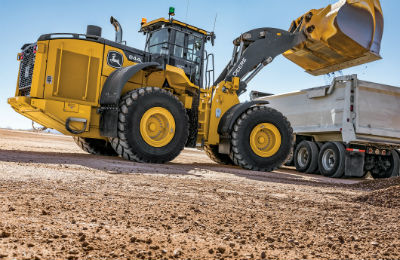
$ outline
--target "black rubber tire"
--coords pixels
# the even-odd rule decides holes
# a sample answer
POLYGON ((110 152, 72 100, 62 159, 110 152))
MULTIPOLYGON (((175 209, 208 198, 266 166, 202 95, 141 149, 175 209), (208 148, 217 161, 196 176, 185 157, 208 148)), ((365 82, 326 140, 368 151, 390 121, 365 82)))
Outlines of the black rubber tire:
POLYGON ((284 164, 286 166, 294 166, 294 152, 293 148, 292 148, 288 158, 284 164))
POLYGON ((204 150, 210 159, 219 164, 229 165, 233 165, 234 164, 229 155, 225 154, 222 154, 218 152, 218 145, 205 145, 204 148, 204 150))
POLYGON ((344 175, 345 171, 345 148, 343 144, 339 142, 326 142, 322 147, 318 157, 318 167, 321 174, 327 177, 337 178, 341 178, 344 175), (322 162, 324 154, 329 148, 332 152, 333 150, 334 160, 334 164, 332 168, 333 169, 327 169, 323 166, 323 162, 322 162))
POLYGON ((391 151, 392 155, 392 158, 390 158, 390 163, 391 165, 388 170, 384 171, 380 171, 379 173, 374 172, 374 170, 371 171, 371 174, 374 179, 385 178, 395 177, 400 176, 400 159, 399 154, 397 151, 393 150, 391 151))
POLYGON ((188 138, 188 117, 182 103, 171 92, 155 87, 146 87, 133 90, 124 95, 121 99, 119 109, 118 138, 110 138, 111 144, 117 153, 125 159, 139 162, 154 163, 164 163, 172 160, 177 157, 184 148, 188 138), (145 142, 140 132, 140 120, 145 112, 154 107, 161 107, 166 109, 173 115, 175 122, 175 134, 171 141, 166 145, 162 147, 153 147, 145 142))
POLYGON ((249 170, 266 171, 273 171, 279 167, 288 159, 293 143, 293 130, 288 120, 281 113, 274 109, 264 106, 256 106, 250 108, 240 116, 235 122, 231 135, 231 152, 230 157, 235 164, 249 170), (250 143, 250 135, 252 130, 260 123, 271 123, 278 129, 281 135, 281 145, 278 151, 270 157, 261 157, 255 154, 251 148, 250 143))
POLYGON ((389 177, 396 177, 400 176, 400 158, 399 153, 395 150, 390 151, 392 152, 393 164, 391 168, 391 176, 389 177))
POLYGON ((397 153, 399 160, 399 165, 397 175, 392 175, 392 177, 400 177, 400 150, 392 150, 397 153))
POLYGON ((74 136, 73 138, 76 144, 84 151, 88 153, 96 155, 113 156, 118 156, 118 155, 112 147, 110 142, 103 139, 86 138, 74 136))
POLYGON ((319 150, 317 146, 314 142, 304 140, 297 146, 294 155, 294 160, 295 166, 297 171, 302 172, 310 173, 314 173, 317 171, 318 167, 318 162, 319 150), (302 159, 298 157, 301 155, 299 153, 302 149, 306 149, 302 151, 307 152, 307 161, 303 164, 298 160, 302 159))

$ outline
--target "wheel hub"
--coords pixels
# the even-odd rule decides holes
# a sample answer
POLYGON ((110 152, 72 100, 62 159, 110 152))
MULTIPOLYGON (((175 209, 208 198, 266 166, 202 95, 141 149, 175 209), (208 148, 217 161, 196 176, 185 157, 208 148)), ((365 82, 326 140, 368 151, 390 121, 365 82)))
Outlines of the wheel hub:
POLYGON ((307 164, 309 159, 309 155, 308 151, 305 147, 301 147, 299 150, 297 158, 297 161, 300 167, 305 167, 307 164))
POLYGON ((250 146, 254 153, 261 157, 270 157, 276 153, 279 149, 281 144, 281 135, 279 131, 273 124, 267 123, 262 123, 254 127, 250 135, 250 146))
POLYGON ((140 132, 142 137, 146 143, 154 147, 162 147, 166 145, 171 141, 174 136, 175 132, 175 122, 174 118, 170 112, 166 109, 162 107, 153 107, 144 113, 140 122, 140 132))
POLYGON ((331 149, 327 149, 323 154, 322 159, 322 163, 324 168, 329 171, 333 169, 334 167, 336 158, 335 157, 335 152, 331 149))

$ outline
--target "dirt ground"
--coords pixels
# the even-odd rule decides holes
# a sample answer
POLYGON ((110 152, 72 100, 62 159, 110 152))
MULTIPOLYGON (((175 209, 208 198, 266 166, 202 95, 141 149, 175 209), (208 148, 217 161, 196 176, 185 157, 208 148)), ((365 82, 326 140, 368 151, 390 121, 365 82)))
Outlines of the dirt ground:
POLYGON ((93 156, 80 151, 70 137, 19 131, 0 130, 0 259, 345 259, 400 259, 400 179, 373 181, 350 179, 335 180, 315 175, 301 174, 289 169, 284 169, 270 173, 246 171, 232 166, 220 166, 210 161, 203 152, 188 148, 174 162, 163 165, 139 164, 112 157, 93 156))

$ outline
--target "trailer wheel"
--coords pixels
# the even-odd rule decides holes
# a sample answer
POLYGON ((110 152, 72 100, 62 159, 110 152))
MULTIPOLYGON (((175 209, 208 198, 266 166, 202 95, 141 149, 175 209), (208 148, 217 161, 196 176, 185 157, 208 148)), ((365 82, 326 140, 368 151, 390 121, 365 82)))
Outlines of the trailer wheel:
MULTIPOLYGON (((397 175, 399 178, 400 174, 400 150, 393 150, 397 153, 399 160, 398 159, 399 163, 399 166, 398 171, 396 177, 397 175)), ((395 176, 391 176, 394 177, 395 177, 395 176)))
POLYGON ((116 156, 118 155, 113 148, 110 143, 111 142, 102 139, 86 138, 74 136, 73 138, 76 144, 84 151, 91 154, 97 155, 112 156, 116 156))
POLYGON ((110 138, 113 147, 117 153, 126 159, 139 162, 156 163, 162 163, 173 160, 183 149, 188 138, 188 118, 183 105, 173 94, 163 89, 152 87, 146 87, 130 91, 121 98, 119 109, 118 138, 110 138))
POLYGON ((263 171, 271 171, 282 165, 287 159, 290 154, 293 141, 293 131, 288 120, 281 113, 274 109, 263 106, 256 106, 250 108, 239 117, 235 122, 231 135, 231 158, 234 163, 245 169, 263 171))
POLYGON ((319 150, 317 146, 314 142, 308 141, 302 141, 296 148, 294 156, 294 160, 295 166, 297 171, 301 172, 312 173, 316 172, 318 168, 318 155, 319 150))
POLYGON ((294 152, 292 147, 290 154, 288 158, 284 164, 286 166, 294 166, 294 152))
POLYGON ((204 149, 209 158, 215 162, 219 164, 230 165, 234 164, 229 155, 220 153, 218 151, 218 145, 206 145, 205 144, 204 149))
POLYGON ((318 164, 319 170, 321 174, 327 177, 338 178, 342 177, 344 175, 345 167, 345 149, 343 145, 339 142, 328 142, 323 145, 319 154, 318 164))
POLYGON ((381 178, 387 178, 400 176, 399 167, 400 169, 400 160, 398 152, 394 150, 391 151, 392 156, 388 157, 384 157, 383 161, 382 158, 375 162, 375 167, 371 171, 371 173, 372 177, 376 179, 381 178))

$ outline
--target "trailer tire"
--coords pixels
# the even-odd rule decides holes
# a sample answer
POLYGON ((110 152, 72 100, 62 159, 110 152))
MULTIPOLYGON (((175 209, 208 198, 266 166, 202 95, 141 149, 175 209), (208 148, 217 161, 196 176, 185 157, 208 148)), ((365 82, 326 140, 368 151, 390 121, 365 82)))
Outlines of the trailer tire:
POLYGON ((319 152, 317 145, 313 142, 304 140, 297 146, 294 155, 294 160, 295 166, 297 171, 301 172, 312 173, 316 172, 318 167, 318 150, 319 152))
POLYGON ((294 166, 294 151, 292 147, 290 154, 288 158, 284 164, 286 166, 294 166))
POLYGON ((399 165, 397 175, 391 177, 400 177, 400 150, 392 150, 395 151, 397 153, 399 160, 399 165))
MULTIPOLYGON (((371 172, 371 174, 374 179, 385 178, 395 177, 400 176, 400 160, 399 153, 395 150, 393 150, 391 151, 392 157, 390 160, 390 167, 385 171, 374 172, 375 169, 374 168, 371 172)), ((382 168, 378 168, 379 171, 382 168)))
POLYGON ((73 138, 76 144, 84 151, 91 154, 95 155, 112 156, 116 156, 118 155, 112 147, 110 142, 102 139, 88 138, 87 138, 75 136, 73 138))
POLYGON ((343 176, 345 171, 345 148, 343 144, 339 142, 328 142, 323 145, 319 154, 318 165, 320 173, 326 177, 339 178, 343 176))
POLYGON ((218 145, 205 145, 204 148, 204 150, 210 159, 219 164, 229 165, 233 165, 233 161, 231 159, 229 155, 220 153, 218 151, 218 145))
POLYGON ((400 158, 399 154, 397 150, 393 150, 391 151, 392 153, 394 165, 392 166, 394 166, 392 171, 392 175, 389 177, 396 177, 400 176, 400 158))
POLYGON ((293 131, 289 122, 281 113, 274 109, 264 106, 255 106, 248 109, 237 118, 234 124, 231 134, 231 158, 234 163, 239 166, 246 169, 260 171, 271 171, 276 169, 282 165, 288 158, 293 144, 293 131))
POLYGON ((183 150, 188 138, 188 117, 184 107, 177 97, 168 91, 155 87, 146 87, 133 90, 124 95, 121 99, 119 107, 118 138, 110 138, 111 143, 116 152, 125 159, 139 162, 154 163, 164 163, 173 160, 183 150))

